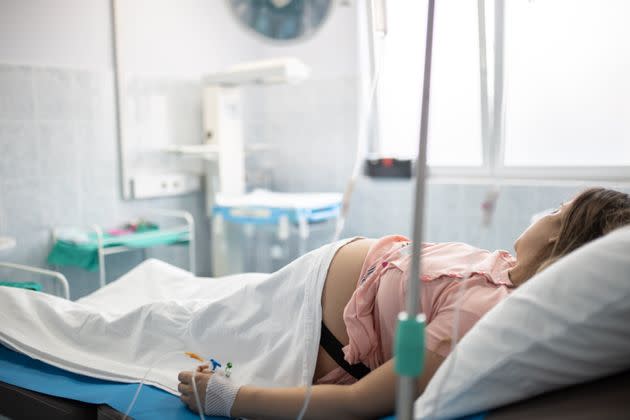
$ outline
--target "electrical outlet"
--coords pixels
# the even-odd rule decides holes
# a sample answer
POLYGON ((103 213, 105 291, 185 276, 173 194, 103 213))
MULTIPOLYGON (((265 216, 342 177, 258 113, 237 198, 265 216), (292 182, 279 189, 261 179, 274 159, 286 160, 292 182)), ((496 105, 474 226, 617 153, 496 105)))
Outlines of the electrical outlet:
POLYGON ((195 175, 178 173, 172 173, 170 174, 148 175, 137 175, 132 178, 132 190, 133 198, 137 199, 170 196, 183 194, 200 190, 201 186, 201 180, 199 175, 195 175))

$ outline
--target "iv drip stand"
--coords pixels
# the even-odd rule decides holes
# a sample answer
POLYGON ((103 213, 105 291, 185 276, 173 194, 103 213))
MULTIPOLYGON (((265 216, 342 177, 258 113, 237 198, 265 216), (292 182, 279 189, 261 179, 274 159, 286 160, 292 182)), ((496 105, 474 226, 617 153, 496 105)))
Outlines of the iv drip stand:
POLYGON ((413 420, 413 410, 417 377, 421 374, 424 363, 424 335, 425 317, 417 303, 421 290, 421 281, 420 277, 421 267, 420 253, 423 234, 423 224, 425 197, 427 151, 427 139, 429 119, 429 106, 431 73, 434 13, 435 0, 428 0, 428 7, 426 41, 421 116, 419 150, 416 171, 416 183, 412 255, 412 269, 410 273, 408 292, 406 298, 406 312, 399 313, 395 344, 395 368, 399 377, 397 391, 396 414, 397 420, 413 420))

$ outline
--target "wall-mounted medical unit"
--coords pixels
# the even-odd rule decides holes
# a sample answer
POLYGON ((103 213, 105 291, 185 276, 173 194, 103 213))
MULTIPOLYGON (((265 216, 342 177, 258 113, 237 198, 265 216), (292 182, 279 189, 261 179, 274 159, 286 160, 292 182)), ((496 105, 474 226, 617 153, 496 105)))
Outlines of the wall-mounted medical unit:
POLYGON ((224 196, 238 196, 246 193, 245 178, 245 154, 247 150, 245 146, 243 130, 242 102, 240 91, 241 86, 255 84, 271 84, 296 83, 308 78, 310 71, 306 65, 294 58, 282 58, 240 64, 225 71, 207 75, 203 81, 203 122, 204 138, 202 144, 190 145, 174 145, 163 147, 164 151, 187 157, 202 158, 205 162, 207 208, 210 216, 214 204, 215 196, 220 193, 224 196))

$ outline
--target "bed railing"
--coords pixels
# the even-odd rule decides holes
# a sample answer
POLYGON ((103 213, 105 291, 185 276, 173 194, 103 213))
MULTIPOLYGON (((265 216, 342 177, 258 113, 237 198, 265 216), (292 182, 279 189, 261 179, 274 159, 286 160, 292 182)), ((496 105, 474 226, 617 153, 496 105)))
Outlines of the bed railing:
POLYGON ((65 276, 58 272, 50 270, 12 263, 0 262, 0 267, 12 269, 34 273, 55 278, 61 286, 63 293, 64 298, 70 299, 69 284, 65 276))

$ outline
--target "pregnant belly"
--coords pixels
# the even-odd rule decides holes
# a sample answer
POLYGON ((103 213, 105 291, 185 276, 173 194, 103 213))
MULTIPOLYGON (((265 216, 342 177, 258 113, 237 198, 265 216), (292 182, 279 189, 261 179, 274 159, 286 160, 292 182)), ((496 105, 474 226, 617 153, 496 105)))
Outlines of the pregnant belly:
MULTIPOLYGON (((377 240, 371 239, 358 239, 347 244, 338 250, 331 263, 327 275, 322 296, 323 320, 327 327, 344 346, 348 344, 349 340, 343 318, 343 312, 356 288, 363 263, 370 247, 377 240)), ((314 382, 339 366, 326 352, 320 345, 318 353, 317 362, 313 380, 314 382)))

